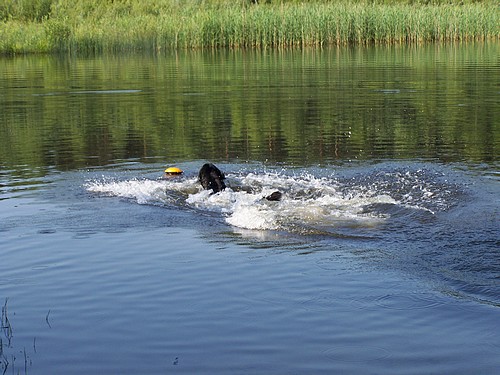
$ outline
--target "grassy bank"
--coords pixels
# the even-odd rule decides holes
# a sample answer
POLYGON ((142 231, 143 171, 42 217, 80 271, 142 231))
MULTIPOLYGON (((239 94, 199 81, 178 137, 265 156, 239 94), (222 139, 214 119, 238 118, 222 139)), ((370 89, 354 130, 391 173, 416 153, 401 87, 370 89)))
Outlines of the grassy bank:
POLYGON ((272 2, 256 5, 246 1, 158 0, 154 1, 48 0, 0 0, 0 53, 21 53, 67 51, 85 53, 107 51, 145 50, 154 51, 184 48, 210 48, 223 47, 236 48, 343 45, 352 44, 390 44, 500 39, 500 7, 493 1, 473 2, 462 4, 424 4, 418 1, 406 2, 391 1, 387 3, 382 1, 311 2, 272 2))

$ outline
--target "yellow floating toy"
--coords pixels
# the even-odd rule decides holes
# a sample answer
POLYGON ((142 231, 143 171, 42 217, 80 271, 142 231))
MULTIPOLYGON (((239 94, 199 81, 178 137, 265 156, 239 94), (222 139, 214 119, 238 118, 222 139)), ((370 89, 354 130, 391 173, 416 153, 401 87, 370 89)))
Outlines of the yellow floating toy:
POLYGON ((170 167, 165 170, 165 174, 170 175, 178 175, 183 173, 184 172, 180 169, 176 167, 170 167))

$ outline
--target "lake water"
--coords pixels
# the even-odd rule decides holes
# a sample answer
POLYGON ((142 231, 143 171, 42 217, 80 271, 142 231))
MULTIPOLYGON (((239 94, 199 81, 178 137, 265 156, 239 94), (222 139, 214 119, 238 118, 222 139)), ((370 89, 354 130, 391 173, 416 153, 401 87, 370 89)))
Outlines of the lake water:
POLYGON ((484 44, 271 51, 197 51, 157 56, 136 55, 87 57, 61 56, 0 57, 0 302, 3 310, 0 338, 0 374, 492 374, 500 372, 500 231, 499 227, 500 43, 484 44), (215 162, 226 174, 228 189, 214 196, 199 188, 196 172, 205 161, 215 162), (174 165, 186 171, 181 177, 163 178, 163 169, 174 165), (272 203, 261 198, 276 190, 283 192, 283 200, 272 203))

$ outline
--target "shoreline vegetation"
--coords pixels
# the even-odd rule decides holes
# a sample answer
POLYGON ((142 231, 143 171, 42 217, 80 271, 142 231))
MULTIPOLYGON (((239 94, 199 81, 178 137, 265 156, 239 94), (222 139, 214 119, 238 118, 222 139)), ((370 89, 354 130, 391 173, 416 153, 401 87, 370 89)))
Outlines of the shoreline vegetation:
POLYGON ((152 0, 148 1, 118 0, 0 0, 0 54, 68 52, 83 54, 109 52, 144 51, 157 52, 184 49, 225 48, 286 48, 290 47, 364 45, 419 44, 433 42, 500 40, 500 4, 494 0, 473 1, 409 0, 362 0, 318 1, 254 0, 152 0))

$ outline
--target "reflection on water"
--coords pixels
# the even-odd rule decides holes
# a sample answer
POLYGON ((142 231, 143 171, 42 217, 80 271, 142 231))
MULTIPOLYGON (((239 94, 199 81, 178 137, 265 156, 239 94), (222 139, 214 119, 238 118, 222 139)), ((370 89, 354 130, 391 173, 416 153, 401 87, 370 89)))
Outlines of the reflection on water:
POLYGON ((369 373, 402 374, 411 369, 416 373, 495 373, 499 366, 498 310, 500 306, 498 204, 499 44, 278 51, 187 52, 161 56, 104 56, 88 58, 33 56, 0 59, 0 299, 3 304, 0 338, 0 372, 19 373, 221 374, 248 373, 369 373), (226 174, 229 188, 214 196, 201 189, 195 175, 205 160, 214 161, 226 174), (161 178, 166 165, 177 165, 186 172, 174 180, 161 178), (276 189, 284 193, 281 202, 270 202, 261 198, 276 189))
POLYGON ((78 58, 45 56, 5 58, 0 59, 0 109, 2 125, 0 129, 0 155, 4 167, 25 165, 29 167, 54 166, 61 169, 108 164, 117 160, 136 158, 143 160, 266 160, 273 163, 302 164, 329 163, 346 160, 422 158, 445 161, 495 162, 499 152, 498 146, 499 88, 498 43, 487 44, 413 47, 363 48, 342 48, 296 51, 229 51, 180 53, 175 55, 78 58))

